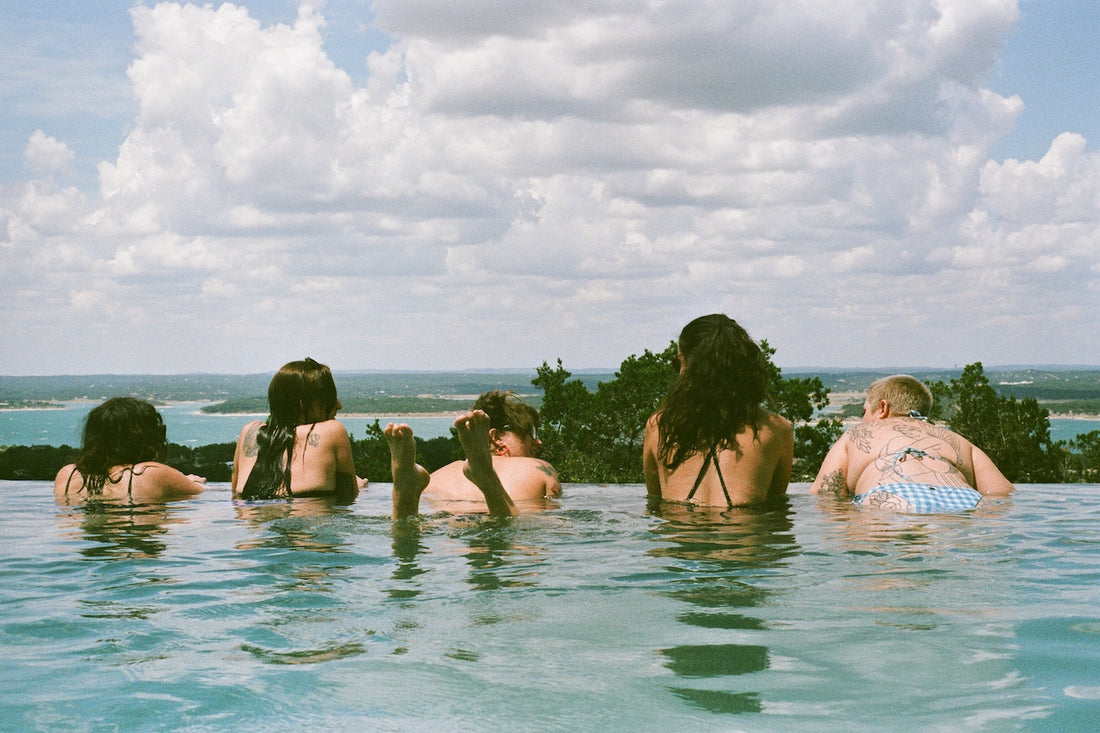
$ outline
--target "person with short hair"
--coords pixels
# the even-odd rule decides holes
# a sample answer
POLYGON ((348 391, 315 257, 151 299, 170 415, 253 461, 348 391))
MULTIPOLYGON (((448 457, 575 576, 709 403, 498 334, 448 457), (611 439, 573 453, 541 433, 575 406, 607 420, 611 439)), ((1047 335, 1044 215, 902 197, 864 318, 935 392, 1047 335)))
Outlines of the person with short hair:
POLYGON ((793 463, 793 428, 787 419, 762 407, 768 388, 768 374, 762 350, 738 323, 724 314, 712 314, 695 319, 682 329, 678 342, 679 374, 657 411, 646 422, 643 450, 643 466, 649 505, 654 508, 664 501, 725 508, 775 504, 786 494, 793 463))
POLYGON ((233 495, 246 500, 303 497, 333 497, 338 503, 352 503, 367 481, 356 476, 350 440, 347 430, 335 417, 341 406, 330 368, 310 358, 285 364, 273 377, 268 388, 269 416, 267 422, 252 421, 242 429, 235 451, 231 484, 233 495))
POLYGON ((972 509, 986 496, 1007 496, 1015 488, 982 450, 963 437, 946 428, 929 422, 926 417, 932 407, 932 394, 926 385, 910 375, 893 375, 876 381, 869 386, 862 421, 846 431, 830 449, 810 489, 811 493, 853 499, 857 504, 908 512, 934 512, 972 509))
POLYGON ((86 417, 82 437, 82 449, 75 463, 63 467, 57 474, 54 487, 55 499, 59 504, 74 504, 89 501, 125 501, 132 504, 157 503, 190 498, 204 490, 205 477, 187 475, 163 463, 167 447, 165 426, 162 417, 152 404, 132 397, 114 397, 93 408, 86 417))
POLYGON ((561 495, 561 484, 550 463, 535 457, 541 444, 537 436, 538 412, 510 392, 492 391, 479 396, 472 410, 458 417, 454 424, 459 441, 466 455, 466 460, 455 461, 431 473, 416 463, 416 447, 412 429, 406 424, 388 424, 384 431, 390 448, 393 479, 393 519, 400 519, 418 514, 421 495, 437 502, 459 502, 461 507, 475 511, 484 511, 496 516, 513 516, 526 508, 534 508, 538 501, 561 495))

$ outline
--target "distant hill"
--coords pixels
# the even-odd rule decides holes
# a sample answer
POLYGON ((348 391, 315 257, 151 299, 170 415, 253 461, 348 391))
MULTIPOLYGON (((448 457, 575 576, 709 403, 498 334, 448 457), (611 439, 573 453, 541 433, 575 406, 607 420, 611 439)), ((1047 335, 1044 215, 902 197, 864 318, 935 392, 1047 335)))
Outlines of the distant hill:
MULTIPOLYGON (((42 407, 54 403, 77 400, 100 401, 113 396, 134 396, 156 403, 187 401, 216 403, 211 411, 256 413, 266 411, 266 390, 272 374, 227 375, 219 374, 169 375, 0 376, 0 407, 42 407)), ((379 413, 398 412, 446 412, 466 406, 477 394, 493 389, 512 390, 537 405, 542 394, 531 383, 536 371, 509 370, 485 371, 429 372, 358 371, 336 372, 334 376, 345 412, 379 413)), ((1056 410, 1068 406, 1077 411, 1087 411, 1083 406, 1100 405, 1100 367, 1025 367, 986 367, 985 375, 1001 395, 1021 399, 1030 397, 1056 410)), ((908 373, 926 381, 948 381, 961 375, 961 369, 900 368, 894 369, 783 369, 786 377, 818 377, 834 393, 862 393, 873 380, 894 373, 908 373)), ((599 382, 613 379, 614 370, 576 370, 573 375, 593 391, 599 382)))

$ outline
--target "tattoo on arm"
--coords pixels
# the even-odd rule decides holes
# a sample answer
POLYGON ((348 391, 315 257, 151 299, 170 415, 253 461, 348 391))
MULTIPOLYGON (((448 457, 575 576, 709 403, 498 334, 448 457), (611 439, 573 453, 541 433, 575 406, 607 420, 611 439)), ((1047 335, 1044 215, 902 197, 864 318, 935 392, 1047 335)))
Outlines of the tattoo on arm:
POLYGON ((257 435, 260 427, 259 423, 249 428, 244 437, 242 448, 245 456, 250 457, 254 457, 258 455, 258 450, 257 435))
POLYGON ((839 469, 823 477, 821 487, 823 493, 827 493, 837 497, 842 497, 848 493, 848 489, 844 470, 839 469))

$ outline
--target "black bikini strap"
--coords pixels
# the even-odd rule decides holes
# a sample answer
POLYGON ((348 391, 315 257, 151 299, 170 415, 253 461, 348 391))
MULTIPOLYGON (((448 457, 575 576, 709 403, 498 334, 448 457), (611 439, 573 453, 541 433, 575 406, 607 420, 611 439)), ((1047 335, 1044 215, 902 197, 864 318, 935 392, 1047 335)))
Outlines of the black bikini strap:
POLYGON ((728 507, 733 507, 734 505, 731 499, 720 468, 716 449, 713 445, 705 458, 702 466, 693 487, 687 497, 687 502, 691 500, 699 487, 712 461, 713 461, 728 507))
POLYGON ((66 481, 64 495, 66 497, 68 496, 68 492, 70 485, 71 480, 73 476, 77 470, 76 466, 74 465, 73 469, 70 473, 66 481))
POLYGON ((705 456, 704 462, 698 474, 695 482, 687 497, 686 501, 691 501, 693 497, 700 485, 709 467, 712 458, 713 450, 705 456))

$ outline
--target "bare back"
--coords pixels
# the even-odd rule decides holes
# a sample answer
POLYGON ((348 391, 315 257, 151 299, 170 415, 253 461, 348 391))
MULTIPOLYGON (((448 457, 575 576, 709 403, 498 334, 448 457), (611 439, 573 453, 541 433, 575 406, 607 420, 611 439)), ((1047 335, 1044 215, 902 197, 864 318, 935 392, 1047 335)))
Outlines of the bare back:
MULTIPOLYGON (((345 427, 338 421, 333 419, 316 423, 297 426, 291 461, 291 493, 295 496, 319 496, 350 493, 353 498, 358 489, 349 437, 345 427)), ((255 421, 245 426, 240 435, 235 453, 232 480, 233 496, 240 495, 256 463, 258 455, 257 435, 263 423, 255 421)))
POLYGON ((810 492, 842 496, 863 494, 878 486, 898 482, 947 487, 971 487, 986 495, 1004 495, 1011 492, 1012 486, 982 451, 964 438, 946 428, 913 417, 890 417, 883 419, 865 420, 849 429, 834 445, 824 461, 810 492))
MULTIPOLYGON (((561 486, 553 467, 547 462, 537 458, 522 456, 498 456, 492 456, 492 464, 508 496, 514 501, 528 501, 561 496, 561 486)), ((484 494, 464 473, 465 461, 456 461, 433 472, 423 495, 427 498, 439 501, 473 501, 484 502, 484 494)))
POLYGON ((746 429, 734 439, 736 447, 714 451, 718 467, 708 451, 695 453, 674 469, 669 469, 659 457, 659 431, 655 414, 647 422, 643 452, 643 467, 650 501, 689 502, 704 506, 727 507, 770 503, 785 494, 790 478, 793 459, 793 428, 788 420, 772 412, 759 410, 759 430, 746 429))
POLYGON ((84 478, 73 464, 63 467, 55 478, 54 491, 56 503, 68 505, 78 504, 91 500, 125 503, 156 503, 191 498, 204 490, 203 480, 196 477, 190 477, 167 465, 152 461, 113 467, 108 471, 107 480, 101 492, 92 495, 86 488, 84 478))

